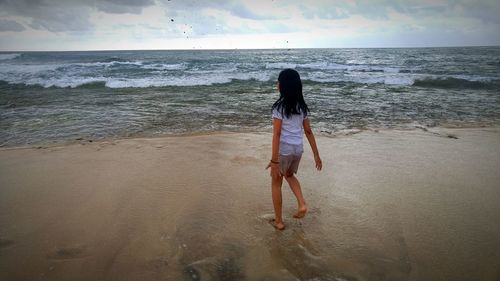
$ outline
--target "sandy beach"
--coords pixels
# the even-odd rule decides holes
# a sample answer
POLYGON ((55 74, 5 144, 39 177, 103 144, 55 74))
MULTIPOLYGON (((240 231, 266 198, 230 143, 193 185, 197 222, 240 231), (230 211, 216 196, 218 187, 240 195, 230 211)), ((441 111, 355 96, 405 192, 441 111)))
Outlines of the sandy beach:
POLYGON ((283 188, 285 231, 276 231, 266 222, 273 217, 269 172, 264 170, 270 156, 271 134, 237 133, 111 140, 52 146, 0 148, 0 280, 415 280, 500 280, 500 128, 450 129, 431 128, 408 131, 387 130, 369 131, 336 137, 318 136, 318 145, 323 161, 323 171, 316 172, 309 147, 305 149, 298 175, 310 210, 303 220, 292 219, 297 203, 285 182, 283 188))

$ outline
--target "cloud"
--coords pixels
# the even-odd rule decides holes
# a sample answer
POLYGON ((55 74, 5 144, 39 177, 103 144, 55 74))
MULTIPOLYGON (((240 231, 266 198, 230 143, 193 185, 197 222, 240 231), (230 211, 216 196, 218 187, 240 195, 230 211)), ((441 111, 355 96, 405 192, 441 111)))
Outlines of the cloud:
POLYGON ((89 17, 90 8, 76 2, 68 1, 52 1, 30 0, 21 0, 17 1, 9 0, 3 0, 0 4, 0 8, 3 14, 23 19, 29 22, 27 25, 36 30, 47 30, 53 32, 76 31, 83 31, 91 29, 91 24, 88 19, 89 17))
POLYGON ((500 24, 500 3, 496 0, 483 0, 476 2, 470 2, 462 1, 459 5, 463 7, 463 12, 465 16, 469 17, 476 18, 487 24, 491 23, 496 24, 500 24))
POLYGON ((12 16, 25 19, 30 22, 28 26, 37 30, 47 30, 53 32, 81 32, 93 30, 94 26, 90 20, 90 14, 96 11, 100 11, 111 14, 140 14, 143 8, 156 4, 154 0, 88 0, 84 1, 72 0, 0 0, 0 16, 12 16))
POLYGON ((0 19, 0 32, 5 32, 9 31, 18 32, 24 31, 26 28, 21 24, 13 20, 0 19))
MULTIPOLYGON (((30 47, 32 42, 46 41, 44 46, 49 46, 51 41, 56 48, 65 41, 77 46, 97 46, 107 48, 102 42, 112 45, 118 42, 123 45, 137 43, 135 46, 158 48, 152 42, 169 46, 168 42, 175 42, 174 46, 180 46, 185 42, 203 42, 210 39, 212 46, 226 46, 215 42, 216 38, 228 42, 237 38, 267 38, 260 43, 269 46, 270 38, 280 38, 275 42, 291 39, 289 43, 298 42, 295 46, 305 47, 328 46, 342 47, 345 42, 367 46, 385 46, 398 43, 397 37, 405 38, 405 42, 419 42, 420 37, 428 46, 435 42, 443 44, 435 34, 448 34, 451 43, 456 44, 460 38, 482 44, 487 36, 500 38, 500 3, 495 0, 302 0, 139 0, 0 0, 0 45, 11 42, 30 47)), ((254 46, 257 42, 240 42, 239 48, 245 44, 254 46)), ((491 39, 487 42, 500 42, 499 39, 491 39)))
POLYGON ((243 19, 262 20, 267 20, 278 19, 279 17, 275 16, 273 10, 268 9, 268 3, 261 1, 255 1, 220 0, 204 1, 190 0, 176 1, 160 0, 160 2, 164 4, 170 15, 174 15, 178 12, 194 12, 195 10, 212 9, 221 11, 225 11, 235 16, 243 19))
POLYGON ((335 7, 331 7, 326 9, 322 9, 312 8, 309 6, 305 5, 301 5, 302 15, 303 13, 304 18, 309 19, 319 18, 320 19, 342 19, 347 18, 351 15, 348 12, 342 9, 339 9, 335 7))
MULTIPOLYGON (((279 28, 283 30, 303 30, 299 26, 292 23, 304 20, 313 21, 317 19, 326 20, 333 22, 359 16, 374 20, 389 20, 393 12, 406 15, 420 21, 433 17, 462 17, 475 18, 487 23, 500 23, 500 5, 494 0, 483 0, 472 2, 468 0, 355 0, 351 1, 331 0, 311 0, 306 3, 297 0, 281 1, 255 0, 251 1, 241 0, 214 0, 210 1, 186 0, 70 0, 0 0, 0 15, 20 17, 29 27, 39 30, 47 30, 53 32, 83 32, 92 30, 99 27, 95 26, 90 17, 97 12, 101 12, 105 14, 130 14, 141 15, 146 7, 154 7, 165 12, 167 19, 175 18, 189 25, 199 27, 204 34, 211 30, 220 32, 232 30, 239 30, 224 23, 224 19, 215 19, 204 16, 204 10, 215 10, 235 17, 231 22, 242 26, 249 25, 249 21, 261 22, 272 26, 278 23, 290 26, 279 28), (217 24, 218 26, 206 26, 208 24, 217 24), (238 23, 235 19, 241 19, 238 23)), ((277 28, 271 27, 269 32, 276 32, 277 28)), ((257 30, 262 31, 262 27, 257 30)))
POLYGON ((251 10, 246 6, 242 3, 238 2, 232 2, 234 3, 229 3, 229 5, 222 8, 226 9, 232 14, 241 18, 245 19, 262 20, 275 19, 277 18, 269 14, 263 13, 262 11, 258 12, 255 12, 251 10))
POLYGON ((106 0, 102 1, 95 1, 95 5, 97 9, 106 13, 119 14, 129 13, 132 14, 140 14, 143 8, 154 5, 155 4, 154 0, 136 0, 138 1, 130 0, 106 0))
POLYGON ((288 0, 287 2, 264 0, 242 1, 228 0, 198 1, 193 0, 175 1, 159 0, 165 10, 165 14, 169 20, 173 19, 172 25, 176 26, 181 35, 185 34, 191 38, 198 36, 208 36, 250 34, 260 35, 274 33, 286 33, 297 32, 307 30, 308 26, 302 25, 303 18, 296 5, 291 5, 288 0))
POLYGON ((42 30, 47 30, 53 32, 63 32, 70 31, 72 32, 87 31, 91 30, 93 26, 89 19, 89 13, 88 8, 84 7, 72 8, 53 8, 49 9, 45 7, 38 9, 37 16, 32 18, 32 22, 28 25, 33 29, 42 30))

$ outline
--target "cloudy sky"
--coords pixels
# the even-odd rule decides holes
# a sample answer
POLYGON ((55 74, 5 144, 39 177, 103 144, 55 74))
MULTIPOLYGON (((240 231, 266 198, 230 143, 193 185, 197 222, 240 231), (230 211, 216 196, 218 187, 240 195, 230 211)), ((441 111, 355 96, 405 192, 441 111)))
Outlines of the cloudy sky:
POLYGON ((349 47, 386 47, 500 45, 500 1, 492 0, 301 0, 107 0, 0 0, 0 50, 14 51, 23 50, 101 50, 124 49, 188 49, 279 48, 349 47))

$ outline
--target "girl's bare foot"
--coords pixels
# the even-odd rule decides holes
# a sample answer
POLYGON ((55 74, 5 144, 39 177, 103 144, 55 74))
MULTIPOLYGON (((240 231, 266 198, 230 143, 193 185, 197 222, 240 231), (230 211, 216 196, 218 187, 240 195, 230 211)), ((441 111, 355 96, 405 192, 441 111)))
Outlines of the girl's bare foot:
POLYGON ((285 226, 283 222, 276 222, 275 219, 271 219, 269 222, 272 226, 278 230, 280 230, 280 231, 285 229, 285 226))
POLYGON ((293 217, 299 219, 304 217, 307 211, 307 207, 305 205, 301 207, 300 206, 297 212, 293 217))

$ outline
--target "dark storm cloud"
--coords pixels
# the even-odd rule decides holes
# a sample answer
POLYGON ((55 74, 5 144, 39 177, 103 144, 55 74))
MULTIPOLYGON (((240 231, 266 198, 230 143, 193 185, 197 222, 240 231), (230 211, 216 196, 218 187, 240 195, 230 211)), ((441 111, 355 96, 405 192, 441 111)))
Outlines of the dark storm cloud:
POLYGON ((0 19, 0 32, 12 31, 15 32, 20 32, 26 29, 25 28, 25 27, 19 23, 15 21, 11 20, 0 19))
POLYGON ((92 25, 89 20, 89 13, 82 13, 82 9, 51 9, 51 11, 43 12, 39 13, 37 16, 32 18, 32 22, 29 25, 31 28, 39 30, 47 30, 53 32, 63 32, 70 31, 74 32, 83 31, 87 31, 92 29, 92 25))
POLYGON ((118 0, 89 0, 85 1, 69 0, 0 0, 0 16, 13 16, 24 17, 31 21, 29 25, 32 29, 45 30, 53 32, 64 32, 68 31, 72 32, 85 31, 91 30, 93 27, 90 21, 90 15, 93 11, 98 10, 107 13, 120 14, 125 13, 140 14, 143 8, 155 4, 154 0, 126 0, 122 1, 118 0))
POLYGON ((20 16, 25 14, 29 16, 33 14, 29 10, 38 10, 46 8, 52 8, 56 9, 59 7, 67 8, 72 7, 78 8, 82 7, 93 8, 109 13, 140 13, 144 7, 147 7, 155 4, 155 0, 82 0, 84 1, 73 0, 0 0, 0 7, 6 10, 18 12, 20 16))
POLYGON ((83 31, 88 30, 91 26, 89 19, 89 14, 91 9, 75 2, 69 1, 53 1, 31 0, 20 0, 16 1, 10 0, 2 0, 0 4, 1 15, 16 16, 27 18, 31 23, 27 24, 34 29, 42 30, 46 30, 54 32, 75 31, 83 31))

